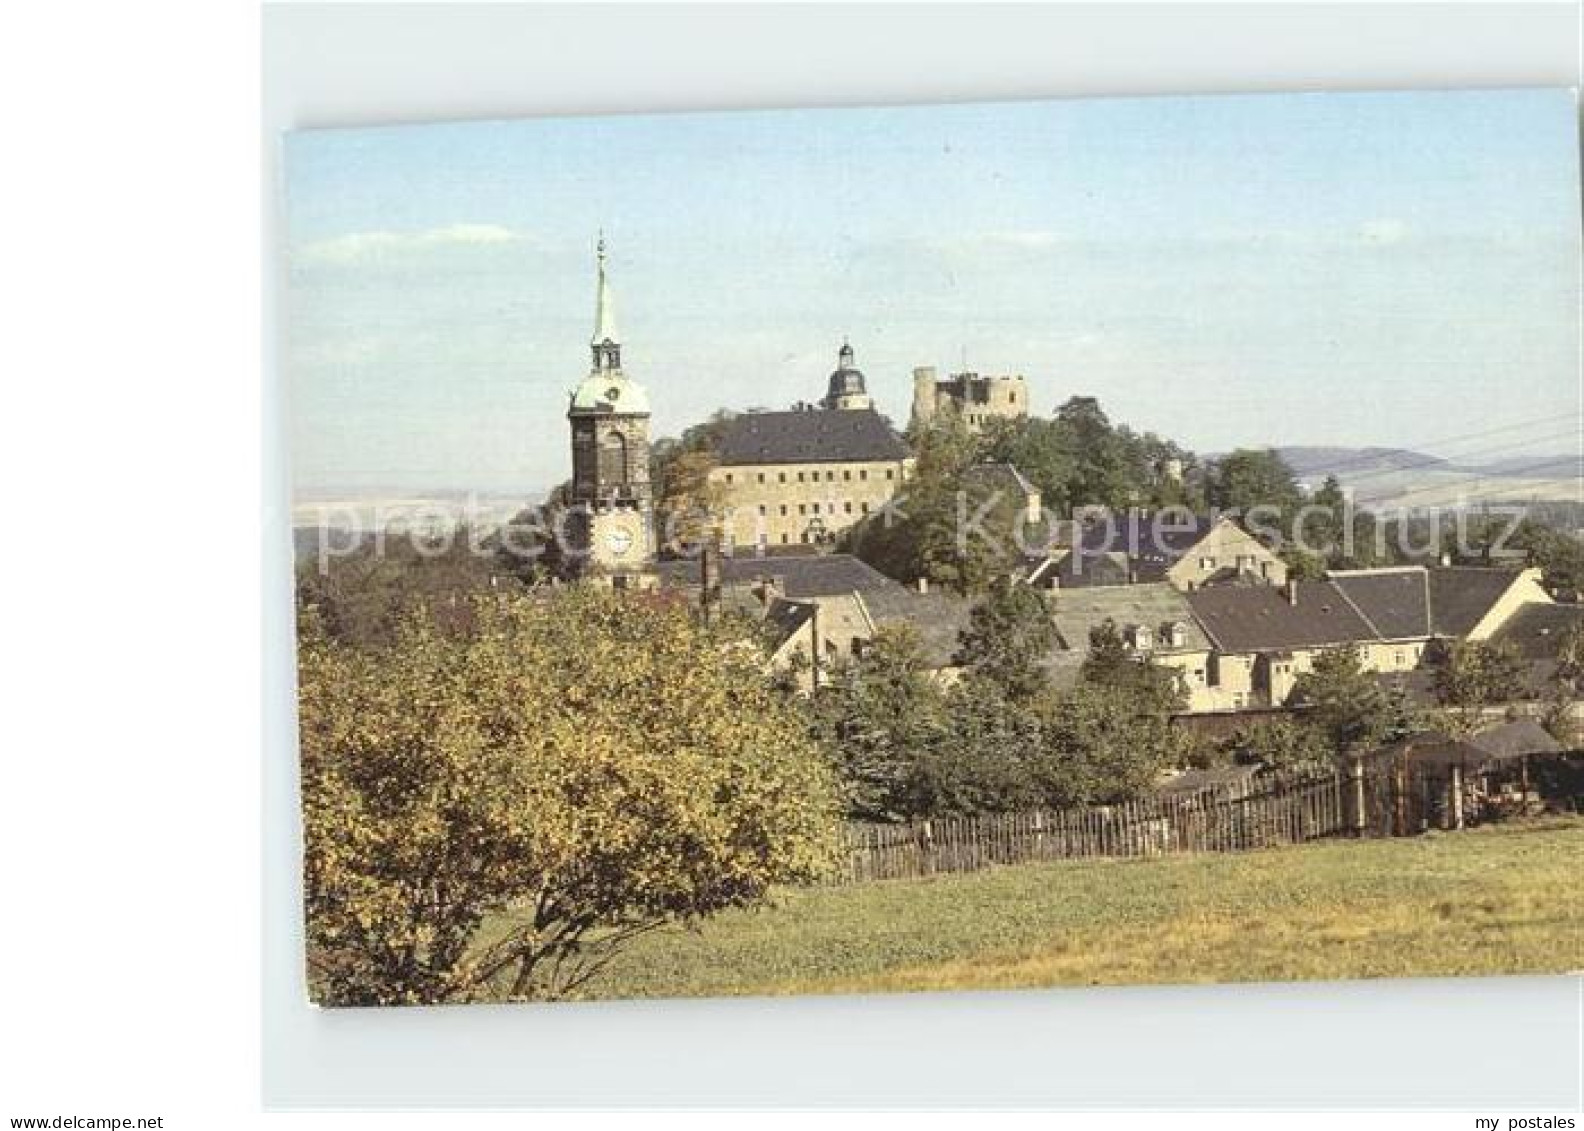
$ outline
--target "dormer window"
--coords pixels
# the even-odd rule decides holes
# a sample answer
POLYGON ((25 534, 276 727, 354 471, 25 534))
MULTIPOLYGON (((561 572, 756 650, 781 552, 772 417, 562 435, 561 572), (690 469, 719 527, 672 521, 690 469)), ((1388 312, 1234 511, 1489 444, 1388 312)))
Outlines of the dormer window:
POLYGON ((1127 630, 1125 638, 1130 647, 1136 652, 1148 652, 1154 648, 1154 632, 1146 625, 1130 625, 1127 630))
POLYGON ((1185 648, 1187 641, 1187 625, 1179 620, 1161 625, 1161 637, 1165 646, 1175 649, 1185 648))

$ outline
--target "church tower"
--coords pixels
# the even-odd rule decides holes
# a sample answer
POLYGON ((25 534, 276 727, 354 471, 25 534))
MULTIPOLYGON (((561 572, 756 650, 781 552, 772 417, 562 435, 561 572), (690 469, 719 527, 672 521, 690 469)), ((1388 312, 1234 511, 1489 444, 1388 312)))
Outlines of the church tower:
POLYGON ((607 274, 605 242, 602 235, 597 246, 597 287, 594 331, 590 342, 592 358, 590 372, 571 394, 568 415, 571 433, 573 474, 572 513, 568 536, 581 573, 609 578, 618 585, 635 585, 653 555, 653 522, 649 462, 649 404, 646 389, 624 376, 612 297, 607 274))

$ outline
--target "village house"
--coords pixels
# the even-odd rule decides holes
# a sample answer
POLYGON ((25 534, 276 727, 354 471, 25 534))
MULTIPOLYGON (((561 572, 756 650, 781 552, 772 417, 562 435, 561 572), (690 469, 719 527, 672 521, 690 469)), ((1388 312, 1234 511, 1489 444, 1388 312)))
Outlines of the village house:
POLYGON ((1055 589, 1123 585, 1164 581, 1184 592, 1230 582, 1281 586, 1287 581, 1287 567, 1277 556, 1229 517, 1192 516, 1186 510, 1100 516, 1077 524, 1071 548, 1058 549, 1028 572, 1028 582, 1042 588, 1055 589))
POLYGON ((1060 646, 1049 662, 1056 684, 1067 687, 1077 681, 1082 664, 1089 652, 1092 632, 1109 622, 1115 627, 1131 655, 1141 661, 1149 659, 1178 671, 1188 696, 1187 711, 1200 712, 1231 708, 1234 704, 1211 683, 1211 642, 1196 620, 1185 594, 1164 581, 1124 586, 1100 586, 1057 591, 1052 597, 1054 619, 1060 646))
POLYGON ((1341 646, 1366 646, 1379 639, 1362 614, 1330 581, 1292 582, 1281 588, 1261 586, 1209 586, 1187 593, 1188 601, 1212 645, 1211 682, 1229 709, 1285 705, 1299 676, 1312 669, 1313 660, 1321 651, 1341 646))
POLYGON ((1212 684, 1230 708, 1286 705, 1299 676, 1312 669, 1314 657, 1325 649, 1346 645, 1355 648, 1363 667, 1422 699, 1427 692, 1433 641, 1454 639, 1493 640, 1521 614, 1555 604, 1539 583, 1539 571, 1409 567, 1334 572, 1325 581, 1293 582, 1281 588, 1212 586, 1195 590, 1186 597, 1212 645, 1212 684))

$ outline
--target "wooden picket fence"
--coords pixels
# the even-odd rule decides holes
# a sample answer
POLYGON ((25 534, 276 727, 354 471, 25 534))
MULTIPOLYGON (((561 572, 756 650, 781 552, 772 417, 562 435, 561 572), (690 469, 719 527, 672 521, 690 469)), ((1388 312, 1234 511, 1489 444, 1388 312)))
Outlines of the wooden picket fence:
POLYGON ((1298 776, 1262 775, 1249 782, 1178 795, 1157 794, 1110 806, 938 818, 903 824, 848 824, 846 832, 848 859, 846 882, 907 878, 975 870, 994 865, 1094 857, 1134 857, 1184 853, 1242 851, 1363 831, 1357 804, 1360 793, 1341 770, 1298 776))

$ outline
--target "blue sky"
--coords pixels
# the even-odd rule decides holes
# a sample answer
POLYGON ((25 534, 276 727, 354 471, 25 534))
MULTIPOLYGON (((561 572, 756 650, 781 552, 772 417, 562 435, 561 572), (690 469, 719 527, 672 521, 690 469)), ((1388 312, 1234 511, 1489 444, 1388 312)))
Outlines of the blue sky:
POLYGON ((287 137, 288 328, 294 469, 299 492, 464 489, 534 495, 568 476, 565 394, 587 371, 596 230, 606 230, 627 372, 650 388, 656 435, 673 433, 716 408, 778 407, 819 396, 846 335, 882 409, 905 425, 913 365, 1025 373, 1041 413, 1075 394, 1096 395, 1112 417, 1205 451, 1262 443, 1404 446, 1475 458, 1570 450, 1579 412, 1580 303, 1577 118, 1569 91, 1352 95, 1268 95, 537 120, 302 132, 287 137))

